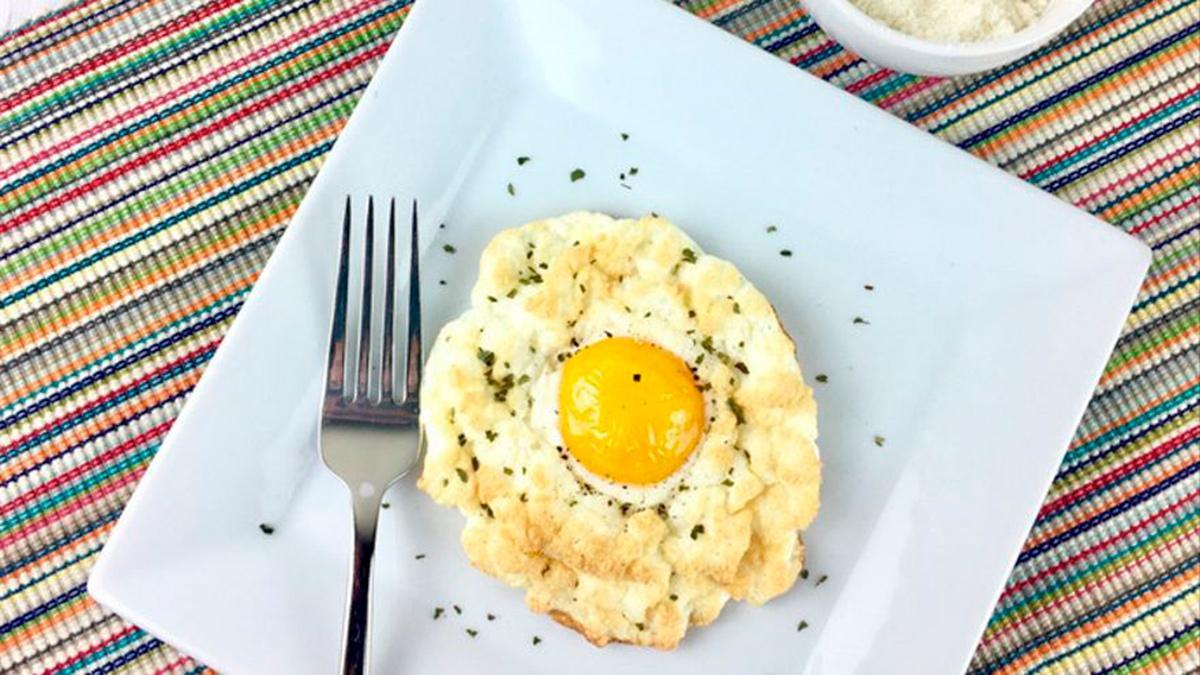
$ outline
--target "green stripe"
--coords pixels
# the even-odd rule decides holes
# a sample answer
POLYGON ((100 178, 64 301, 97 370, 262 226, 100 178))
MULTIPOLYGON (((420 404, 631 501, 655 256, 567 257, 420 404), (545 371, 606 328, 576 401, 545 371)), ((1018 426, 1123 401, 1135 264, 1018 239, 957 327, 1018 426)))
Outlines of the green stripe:
POLYGON ((1184 313, 1181 321, 1172 321, 1168 326, 1155 331, 1144 339, 1134 342, 1126 348, 1114 354, 1105 369, 1106 372, 1119 367, 1132 360, 1137 358, 1170 340, 1175 338, 1200 324, 1200 313, 1184 313))
POLYGON ((1133 427, 1141 426, 1153 418, 1162 414, 1166 411, 1181 407, 1200 392, 1200 385, 1195 385, 1168 399, 1126 422, 1073 449, 1069 449, 1064 455, 1064 459, 1059 472, 1089 461, 1082 456, 1096 448, 1104 445, 1133 427))
POLYGON ((13 275, 69 247, 84 242, 121 222, 138 219, 147 206, 163 203, 192 190, 196 185, 224 174, 257 158, 265 156, 296 138, 333 121, 347 118, 358 99, 347 97, 252 140, 227 154, 208 162, 157 187, 135 200, 128 200, 96 217, 68 230, 63 236, 49 240, 12 258, 0 267, 0 277, 13 275))
MULTIPOLYGON (((126 159, 148 147, 161 144, 188 127, 210 122, 220 115, 271 90, 288 86, 295 80, 374 42, 388 32, 386 24, 372 24, 363 33, 351 34, 327 44, 327 48, 307 52, 294 61, 268 71, 261 76, 247 81, 246 87, 229 91, 184 108, 183 112, 161 126, 147 128, 126 137, 120 142, 108 146, 95 155, 75 162, 38 184, 19 191, 0 201, 0 209, 14 210, 30 203, 49 193, 78 180, 121 159, 126 159)), ((241 82, 241 78, 232 78, 219 90, 226 90, 241 82)))
POLYGON ((99 468, 89 471, 83 479, 63 489, 49 494, 30 505, 23 507, 0 521, 0 536, 6 536, 19 527, 50 510, 81 494, 95 490, 101 484, 120 477, 142 466, 155 453, 160 441, 156 439, 148 442, 141 449, 112 461, 99 468))
POLYGON ((1200 522, 1200 514, 1190 513, 1184 508, 1180 514, 1167 522, 1171 525, 1149 537, 1131 542, 1120 541, 1102 550, 1105 554, 1092 563, 1073 569, 1069 574, 1055 573, 1055 580, 1044 588, 1029 595, 1002 602, 995 611, 989 624, 989 631, 1003 628, 1003 624, 1013 623, 1010 619, 1021 620, 1023 615, 1037 612, 1041 605, 1058 599, 1106 574, 1110 567, 1119 567, 1160 541, 1166 540, 1200 522), (1130 548, 1122 548, 1123 544, 1130 548))

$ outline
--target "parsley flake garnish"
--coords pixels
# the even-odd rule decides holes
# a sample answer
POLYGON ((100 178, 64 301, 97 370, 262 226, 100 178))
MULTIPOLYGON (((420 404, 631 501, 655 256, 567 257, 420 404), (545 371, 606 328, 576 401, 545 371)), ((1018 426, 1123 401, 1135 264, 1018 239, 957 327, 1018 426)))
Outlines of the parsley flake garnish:
POLYGON ((465 483, 468 482, 468 477, 466 472, 461 468, 456 468, 455 470, 461 482, 465 483))
POLYGON ((803 620, 801 621, 800 621, 797 627, 798 632, 803 630, 809 626, 808 622, 803 620))
POLYGON ((885 437, 879 435, 875 435, 873 440, 874 440, 875 445, 879 447, 883 447, 886 441, 885 437))
POLYGON ((507 185, 507 191, 510 196, 515 196, 515 188, 514 186, 510 181, 507 185))
POLYGON ((571 182, 576 182, 583 179, 586 175, 585 171, 579 168, 575 168, 570 174, 570 178, 571 182))
POLYGON ((542 641, 540 637, 536 635, 532 637, 532 644, 535 646, 541 643, 541 641, 542 641))
POLYGON ((691 529, 690 536, 692 540, 696 540, 705 532, 705 528, 703 524, 697 524, 691 529))
POLYGON ((515 159, 519 167, 530 161, 530 157, 526 156, 520 156, 515 159))
POLYGON ((469 636, 473 638, 477 636, 478 632, 474 629, 469 628, 465 629, 465 631, 469 636))
POLYGON ((623 141, 627 141, 630 137, 631 136, 627 133, 623 132, 620 133, 621 138, 623 141))
POLYGON ((794 254, 791 250, 787 249, 784 249, 780 251, 780 255, 784 257, 790 257, 794 254))
POLYGON ((694 264, 697 260, 697 257, 695 251, 689 248, 684 248, 682 251, 681 258, 683 262, 694 264))
POLYGON ((259 528, 263 533, 269 535, 274 533, 275 529, 272 525, 265 523, 260 523, 259 528))
POLYGON ((435 607, 433 615, 433 619, 436 620, 440 618, 444 613, 444 609, 441 607, 435 607))
POLYGON ((452 254, 456 253, 456 248, 449 244, 444 244, 442 248, 445 253, 452 254))
POLYGON ((859 316, 855 316, 853 320, 853 324, 859 324, 870 325, 869 321, 859 316))
POLYGON ((773 233, 777 231, 778 230, 777 226, 773 225, 769 225, 771 226, 767 226, 766 231, 768 233, 773 233))
POLYGON ((816 381, 822 383, 828 383, 828 376, 824 374, 818 374, 815 378, 816 381))

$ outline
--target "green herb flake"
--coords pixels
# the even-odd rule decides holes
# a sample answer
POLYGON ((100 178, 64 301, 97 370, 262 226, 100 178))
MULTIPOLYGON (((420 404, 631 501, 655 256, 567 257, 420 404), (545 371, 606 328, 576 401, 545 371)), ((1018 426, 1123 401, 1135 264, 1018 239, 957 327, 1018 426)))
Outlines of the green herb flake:
POLYGON ((506 475, 512 476, 514 472, 513 471, 510 467, 504 467, 502 472, 506 475))
POLYGON ((722 485, 726 486, 727 487, 733 487, 735 482, 731 479, 727 478, 722 481, 722 485))
POLYGON ((579 168, 575 168, 570 174, 570 178, 571 182, 577 182, 583 179, 586 175, 585 171, 579 168))
POLYGON ((490 429, 489 429, 484 432, 486 437, 489 441, 493 441, 499 436, 496 432, 490 429))
POLYGON ((453 246, 449 244, 444 244, 442 248, 445 253, 451 254, 455 253, 457 249, 453 246))
POLYGON ((749 371, 748 367, 742 362, 739 361, 734 364, 735 368, 744 374, 748 375, 749 371))
POLYGON ((416 554, 414 557, 415 560, 421 560, 425 558, 427 554, 420 553, 422 554, 416 554))
POLYGON ((808 627, 809 625, 807 621, 801 620, 803 621, 800 621, 797 627, 797 632, 802 631, 808 627))
POLYGON ((469 628, 468 628, 464 630, 469 636, 473 638, 477 636, 478 632, 477 630, 469 628))
POLYGON ((691 529, 690 536, 692 540, 696 540, 705 532, 705 528, 703 524, 697 524, 691 529))
POLYGON ((828 575, 822 575, 817 579, 814 585, 818 586, 822 584, 828 579, 828 575))
POLYGON ((259 528, 261 532, 267 535, 270 535, 274 533, 275 529, 272 525, 265 523, 260 523, 259 528))
POLYGON ((494 352, 486 350, 481 347, 477 349, 477 358, 487 366, 489 367, 495 364, 495 356, 494 352))
POLYGON ((767 226, 766 231, 768 233, 773 233, 777 231, 778 230, 777 226, 773 225, 769 225, 771 226, 767 226))
POLYGON ((526 156, 520 156, 516 158, 517 166, 522 166, 530 161, 530 157, 526 156))
POLYGON ((472 455, 471 460, 472 471, 478 471, 480 464, 478 458, 472 455))
POLYGON ((872 284, 864 284, 863 288, 868 291, 874 291, 876 287, 872 284))
POLYGON ((507 191, 510 196, 515 196, 515 193, 516 194, 514 185, 510 182, 509 182, 506 187, 507 191))
POLYGON ((669 595, 669 599, 674 602, 674 601, 678 601, 678 595, 673 593, 669 595))
POLYGON ((740 405, 736 403, 733 399, 728 399, 727 403, 729 408, 734 415, 738 424, 744 424, 746 420, 744 412, 740 405))
POLYGON ((498 302, 498 299, 495 297, 490 295, 486 297, 488 301, 494 303, 498 302))
POLYGON ((537 637, 536 635, 532 637, 532 643, 535 647, 536 646, 542 642, 542 640, 538 635, 537 637))
POLYGON ((517 384, 524 384, 529 382, 531 378, 528 374, 523 374, 516 380, 517 384))
POLYGON ((640 631, 644 631, 645 627, 644 623, 640 622, 635 622, 635 627, 640 631))
POLYGON ((803 580, 807 580, 809 576, 809 571, 806 569, 802 569, 799 576, 803 580))
POLYGON ((828 376, 825 374, 818 374, 815 378, 816 381, 820 383, 828 383, 828 376))
POLYGON ((464 433, 460 433, 457 438, 457 442, 460 447, 465 446, 467 439, 464 433))
POLYGON ((494 614, 489 613, 487 614, 486 615, 486 619, 489 621, 494 621, 496 617, 494 614))
POLYGON ((444 608, 440 607, 434 607, 433 619, 435 620, 439 619, 444 613, 444 608))
POLYGON ((385 509, 389 509, 391 505, 390 504, 389 502, 382 502, 381 504, 381 508, 385 509))
POLYGON ((465 483, 468 482, 468 476, 465 470, 461 468, 456 468, 455 470, 461 482, 465 483))
POLYGON ((879 447, 883 447, 886 441, 885 437, 879 435, 875 435, 873 440, 874 440, 875 445, 879 447))
POLYGON ((638 167, 630 167, 629 171, 628 172, 630 176, 634 176, 638 175, 639 170, 638 167))
POLYGON ((489 504, 485 503, 481 503, 481 507, 488 517, 494 519, 495 517, 494 513, 489 504))
POLYGON ((630 138, 629 134, 625 132, 621 132, 620 135, 622 141, 626 141, 630 138))
POLYGON ((697 259, 695 251, 689 248, 685 248, 682 250, 681 257, 682 261, 688 263, 692 264, 696 263, 697 259))
POLYGON ((733 312, 736 314, 741 314, 741 308, 739 303, 734 301, 733 306, 733 312))
POLYGON ((859 316, 855 316, 853 320, 853 324, 857 324, 870 325, 869 321, 859 316))
POLYGON ((461 615, 462 611, 461 607, 455 604, 456 605, 452 605, 452 607, 456 614, 461 615))
POLYGON ((790 257, 794 254, 791 250, 787 249, 784 249, 780 251, 780 255, 784 257, 790 257))

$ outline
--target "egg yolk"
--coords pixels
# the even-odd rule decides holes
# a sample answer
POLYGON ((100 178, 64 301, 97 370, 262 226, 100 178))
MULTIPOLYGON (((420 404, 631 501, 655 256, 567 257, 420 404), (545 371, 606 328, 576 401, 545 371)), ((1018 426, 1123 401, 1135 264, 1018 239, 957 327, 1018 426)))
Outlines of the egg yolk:
POLYGON ((703 433, 704 400, 687 365, 671 352, 644 341, 619 337, 603 340, 581 349, 565 362, 559 393, 560 430, 568 449, 582 465, 594 473, 620 483, 644 485, 660 481, 681 467, 698 443, 703 433))

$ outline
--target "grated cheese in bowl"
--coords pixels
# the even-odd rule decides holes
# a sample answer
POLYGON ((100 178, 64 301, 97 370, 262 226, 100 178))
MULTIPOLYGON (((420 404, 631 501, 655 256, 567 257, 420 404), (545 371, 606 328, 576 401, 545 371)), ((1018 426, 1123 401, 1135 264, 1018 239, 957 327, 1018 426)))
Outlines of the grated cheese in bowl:
POLYGON ((858 8, 873 18, 897 30, 917 37, 940 42, 976 42, 1011 35, 1036 21, 1046 9, 1049 0, 849 0, 858 8))

